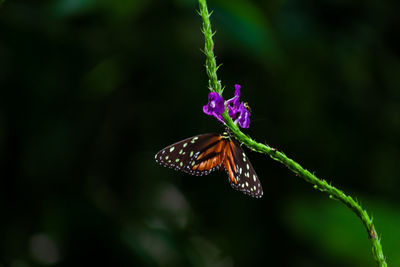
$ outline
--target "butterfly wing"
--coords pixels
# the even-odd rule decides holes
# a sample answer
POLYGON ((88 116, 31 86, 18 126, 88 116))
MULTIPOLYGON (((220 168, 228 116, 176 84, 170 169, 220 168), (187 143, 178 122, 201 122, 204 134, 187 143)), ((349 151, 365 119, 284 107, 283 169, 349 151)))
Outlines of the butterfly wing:
POLYGON ((233 188, 253 197, 258 198, 262 197, 263 193, 262 187, 257 175, 254 169, 249 160, 237 141, 229 138, 229 142, 226 148, 225 157, 223 165, 228 175, 230 184, 233 188))
POLYGON ((171 145, 158 152, 155 156, 155 160, 160 164, 164 166, 185 172, 192 175, 206 175, 215 170, 219 169, 223 169, 227 172, 230 184, 233 188, 253 197, 259 198, 263 195, 263 191, 260 182, 256 173, 247 157, 237 141, 232 139, 228 135, 213 134, 204 134, 191 137, 171 145))
POLYGON ((186 172, 192 175, 199 175, 199 176, 208 174, 213 171, 220 168, 223 158, 223 152, 227 141, 218 134, 211 134, 204 134, 191 137, 171 145, 158 152, 155 156, 155 160, 163 166, 186 172))

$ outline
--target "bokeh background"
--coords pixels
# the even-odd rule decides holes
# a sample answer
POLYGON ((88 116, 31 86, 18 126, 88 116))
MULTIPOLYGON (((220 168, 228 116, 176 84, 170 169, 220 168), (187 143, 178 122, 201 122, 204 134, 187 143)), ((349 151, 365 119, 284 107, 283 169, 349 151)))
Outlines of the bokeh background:
MULTIPOLYGON (((55 0, 51 1, 7 0, 0 6, 0 163, 0 267, 60 266, 375 266, 366 232, 357 217, 340 203, 317 191, 280 164, 260 154, 247 152, 262 182, 265 195, 260 201, 230 189, 225 173, 216 173, 203 177, 196 177, 157 166, 153 154, 169 144, 200 133, 220 132, 224 129, 216 120, 202 113, 202 106, 207 103, 208 83, 204 68, 203 39, 197 2, 186 0, 163 1, 125 0, 55 0)), ((252 108, 251 127, 246 132, 254 138, 279 149, 311 171, 357 198, 374 218, 390 266, 400 266, 399 151, 400 121, 400 22, 398 1, 289 0, 253 1, 209 0, 209 9, 213 10, 212 25, 215 31, 215 53, 220 64, 219 77, 225 86, 224 98, 233 96, 235 82, 242 85, 242 97, 252 108)))

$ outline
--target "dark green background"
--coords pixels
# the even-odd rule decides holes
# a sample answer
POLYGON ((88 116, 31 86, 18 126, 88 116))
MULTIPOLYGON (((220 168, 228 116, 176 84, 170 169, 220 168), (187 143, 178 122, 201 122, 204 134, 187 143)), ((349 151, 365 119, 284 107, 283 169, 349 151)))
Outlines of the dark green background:
MULTIPOLYGON (((265 195, 261 200, 251 198, 231 189, 223 172, 202 177, 191 176, 158 166, 153 155, 163 147, 182 139, 201 133, 222 131, 223 127, 213 118, 202 113, 202 106, 207 103, 208 83, 204 68, 203 39, 196 1, 92 0, 20 1, 7 0, 0 7, 0 154, 1 159, 0 190, 0 267, 56 266, 243 266, 375 266, 366 232, 357 217, 340 203, 315 190, 280 164, 260 154, 247 152, 261 180, 265 195)), ((210 1, 217 59, 220 64, 219 78, 226 87, 224 98, 233 96, 235 82, 242 85, 242 97, 252 108, 251 127, 246 132, 256 139, 279 149, 308 169, 358 199, 373 217, 390 266, 400 266, 399 152, 400 120, 400 21, 398 1, 293 0, 250 1, 210 1)))

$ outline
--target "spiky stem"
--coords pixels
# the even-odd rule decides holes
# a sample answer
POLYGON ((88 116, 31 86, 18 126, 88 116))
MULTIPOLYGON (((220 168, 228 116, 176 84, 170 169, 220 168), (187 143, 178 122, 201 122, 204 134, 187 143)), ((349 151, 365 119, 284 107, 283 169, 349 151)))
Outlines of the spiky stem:
MULTIPOLYGON (((380 238, 377 233, 374 226, 373 221, 359 203, 350 196, 344 193, 324 180, 320 179, 293 160, 289 158, 283 153, 267 145, 259 143, 243 133, 225 111, 222 115, 227 126, 231 131, 237 140, 244 144, 250 149, 257 152, 267 154, 273 159, 283 164, 297 176, 314 185, 314 188, 319 190, 328 194, 330 198, 338 200, 345 205, 359 217, 367 232, 372 248, 373 257, 380 267, 386 267, 387 265, 380 241, 380 238)), ((207 7, 206 0, 199 0, 200 14, 203 20, 203 33, 205 37, 205 45, 204 52, 206 56, 206 71, 209 78, 209 84, 210 90, 218 93, 222 96, 222 87, 217 77, 217 65, 213 50, 214 46, 212 38, 214 34, 211 29, 210 16, 207 7)))
POLYGON ((203 24, 202 31, 205 37, 205 42, 204 53, 206 57, 206 71, 209 78, 209 90, 217 92, 222 96, 222 89, 221 84, 218 80, 217 75, 217 71, 218 67, 216 64, 216 60, 214 54, 214 48, 213 37, 215 33, 212 32, 211 25, 209 18, 212 14, 208 12, 206 1, 199 0, 200 9, 199 13, 203 20, 203 24))

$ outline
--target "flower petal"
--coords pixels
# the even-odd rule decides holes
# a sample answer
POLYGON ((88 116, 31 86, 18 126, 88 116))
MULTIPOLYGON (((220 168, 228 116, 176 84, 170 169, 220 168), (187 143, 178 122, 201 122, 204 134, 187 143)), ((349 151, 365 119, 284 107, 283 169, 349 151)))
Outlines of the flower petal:
POLYGON ((227 107, 228 113, 232 120, 242 128, 249 128, 250 121, 250 117, 251 113, 239 99, 241 94, 241 86, 235 83, 235 90, 234 97, 226 101, 224 101, 222 97, 216 92, 210 92, 208 96, 208 104, 203 106, 203 112, 208 115, 213 116, 218 120, 223 123, 225 123, 221 115, 225 110, 225 104, 227 107))
POLYGON ((203 108, 203 112, 208 115, 213 115, 212 112, 212 110, 211 112, 208 104, 206 105, 204 105, 203 108))
POLYGON ((203 112, 208 115, 216 117, 219 121, 224 122, 221 115, 224 112, 225 108, 224 101, 223 99, 218 93, 214 92, 210 92, 208 96, 208 104, 203 106, 203 112))
POLYGON ((242 102, 239 109, 240 114, 235 122, 237 121, 240 127, 243 128, 249 128, 250 121, 250 117, 251 113, 247 110, 242 102))
POLYGON ((240 97, 240 92, 241 86, 238 84, 233 85, 235 86, 235 96, 240 97))

